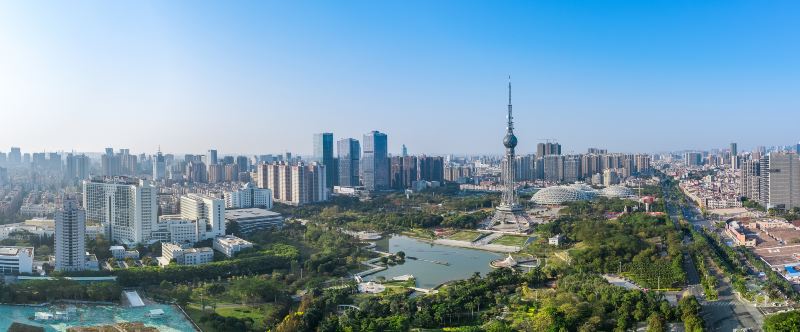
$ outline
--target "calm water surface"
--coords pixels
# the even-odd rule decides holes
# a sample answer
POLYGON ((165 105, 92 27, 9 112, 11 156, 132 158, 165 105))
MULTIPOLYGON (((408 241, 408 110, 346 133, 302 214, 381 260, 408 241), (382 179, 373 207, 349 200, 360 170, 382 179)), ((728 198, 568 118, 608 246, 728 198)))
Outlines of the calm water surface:
POLYGON ((378 273, 369 276, 365 279, 372 280, 380 276, 389 279, 396 276, 410 274, 416 276, 417 286, 423 288, 432 288, 449 281, 469 278, 473 273, 478 272, 484 276, 493 269, 488 264, 493 260, 503 256, 499 254, 480 250, 446 246, 428 243, 404 236, 394 235, 376 242, 377 250, 395 253, 403 250, 407 256, 417 257, 419 260, 406 259, 404 264, 398 264, 378 273), (440 261, 449 263, 449 266, 433 263, 428 261, 440 261))

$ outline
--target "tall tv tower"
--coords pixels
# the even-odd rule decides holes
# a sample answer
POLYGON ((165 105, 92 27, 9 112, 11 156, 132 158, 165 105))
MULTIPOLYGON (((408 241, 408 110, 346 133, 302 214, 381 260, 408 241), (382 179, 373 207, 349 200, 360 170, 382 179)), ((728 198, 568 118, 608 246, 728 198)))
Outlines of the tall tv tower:
POLYGON ((529 226, 531 219, 517 201, 516 187, 515 182, 515 148, 518 142, 517 138, 514 134, 514 128, 511 97, 511 84, 509 75, 508 92, 507 131, 502 143, 506 149, 505 157, 502 163, 502 169, 501 182, 503 188, 501 202, 498 206, 492 219, 492 226, 496 225, 501 228, 507 228, 511 224, 515 224, 517 229, 520 230, 529 226))

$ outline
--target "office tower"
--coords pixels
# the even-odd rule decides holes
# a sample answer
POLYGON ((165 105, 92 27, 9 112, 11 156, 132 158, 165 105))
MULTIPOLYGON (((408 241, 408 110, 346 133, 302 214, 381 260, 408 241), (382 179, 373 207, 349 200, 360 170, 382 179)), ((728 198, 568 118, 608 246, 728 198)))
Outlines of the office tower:
POLYGON ((273 206, 272 190, 265 188, 258 188, 251 183, 247 183, 237 190, 224 192, 225 206, 227 208, 233 209, 246 208, 258 208, 271 209, 273 206))
POLYGON ((84 269, 86 260, 85 235, 85 229, 86 215, 84 209, 80 207, 76 199, 72 198, 65 198, 61 206, 55 213, 55 234, 54 238, 55 252, 55 271, 80 271, 84 269))
POLYGON ((314 135, 314 160, 325 166, 327 174, 326 175, 326 186, 331 189, 336 183, 337 176, 336 173, 336 168, 334 163, 333 144, 333 133, 319 133, 314 135))
POLYGON ((543 157, 549 155, 561 155, 561 146, 559 143, 551 142, 544 143, 537 143, 537 157, 543 157))
POLYGON ((362 182, 365 188, 370 191, 386 189, 389 185, 389 175, 387 135, 377 131, 372 131, 363 136, 363 148, 361 164, 361 174, 362 182))
POLYGON ((359 142, 351 137, 337 141, 338 159, 339 165, 338 169, 339 175, 339 185, 351 187, 359 186, 360 160, 361 151, 359 142))
POLYGON ((10 151, 8 155, 8 162, 13 165, 14 165, 22 163, 22 156, 21 151, 19 147, 11 147, 10 151))
POLYGON ((800 155, 800 143, 797 143, 795 146, 795 153, 799 155, 800 155))
POLYGON ((224 200, 210 196, 195 194, 189 194, 181 197, 180 202, 181 218, 195 221, 200 225, 206 225, 201 231, 205 233, 205 239, 207 239, 225 235, 225 215, 224 200))
POLYGON ((698 166, 702 166, 703 162, 702 161, 702 153, 698 152, 688 152, 683 155, 685 156, 684 157, 685 165, 689 167, 698 166))
POLYGON ((772 152, 766 158, 766 164, 763 157, 762 162, 759 167, 761 172, 761 201, 763 206, 779 210, 787 211, 795 207, 800 207, 800 161, 797 154, 778 152, 772 152))
POLYGON ((165 159, 160 150, 156 153, 158 154, 153 159, 153 180, 159 181, 165 179, 166 175, 166 164, 165 159))
POLYGON ((581 155, 569 155, 564 157, 563 175, 562 177, 564 182, 575 182, 582 179, 581 172, 581 155))
POLYGON ((292 153, 290 152, 285 152, 283 157, 286 162, 288 163, 292 163, 293 159, 292 157, 292 153))
POLYGON ((156 226, 158 209, 157 189, 151 181, 140 180, 124 177, 96 177, 83 181, 83 201, 87 222, 103 224, 110 239, 128 245, 149 242, 151 230, 156 226))
POLYGON ((738 151, 737 147, 737 143, 733 142, 735 143, 730 143, 730 162, 731 168, 735 169, 739 169, 738 151))
POLYGON ((401 152, 401 156, 404 157, 408 156, 408 153, 407 148, 405 144, 403 144, 402 147, 401 152))
POLYGON ((636 155, 635 156, 635 163, 636 173, 638 174, 642 174, 647 173, 650 171, 651 167, 651 159, 649 154, 638 154, 636 155))
POLYGON ((208 165, 213 165, 218 163, 217 150, 213 149, 209 149, 206 155, 206 159, 204 162, 208 165))

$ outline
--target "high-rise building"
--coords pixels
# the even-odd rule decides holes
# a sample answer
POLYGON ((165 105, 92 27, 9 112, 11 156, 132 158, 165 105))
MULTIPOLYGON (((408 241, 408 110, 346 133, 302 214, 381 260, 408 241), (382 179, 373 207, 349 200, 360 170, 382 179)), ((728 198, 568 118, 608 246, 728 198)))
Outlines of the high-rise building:
POLYGON ((101 156, 101 175, 111 177, 115 176, 122 175, 122 163, 120 157, 114 154, 112 148, 107 148, 106 153, 101 156))
POLYGON ((777 152, 772 152, 767 156, 768 160, 766 167, 762 164, 760 169, 762 177, 762 188, 765 184, 767 186, 761 191, 762 197, 760 197, 763 205, 768 208, 787 211, 795 207, 800 207, 800 161, 797 154, 777 152), (764 192, 768 193, 765 198, 764 192), (766 175, 766 181, 763 180, 766 175))
POLYGON ((698 152, 688 152, 684 154, 684 157, 685 165, 689 167, 702 166, 703 164, 703 158, 702 153, 698 152))
POLYGON ((205 239, 207 239, 225 235, 225 203, 223 199, 205 195, 195 194, 189 194, 181 197, 180 204, 181 218, 188 220, 196 221, 200 225, 206 226, 200 232, 205 234, 205 239))
POLYGON ((651 159, 649 154, 639 154, 635 155, 635 164, 636 172, 637 174, 641 174, 649 172, 651 168, 651 159))
POLYGON ((271 189, 274 200, 282 203, 298 205, 314 202, 326 201, 328 198, 328 191, 325 185, 325 176, 326 178, 325 166, 315 162, 308 165, 301 162, 291 164, 280 162, 282 163, 266 164, 259 165, 257 177, 259 187, 271 189))
POLYGON ((401 190, 411 188, 413 181, 419 180, 418 167, 418 161, 417 157, 411 156, 402 157, 400 156, 392 156, 390 164, 390 188, 401 190))
POLYGON ((389 187, 389 173, 388 144, 387 135, 377 131, 372 131, 363 136, 362 145, 363 149, 360 169, 362 182, 365 188, 370 191, 385 189, 389 187))
POLYGON ((739 188, 739 195, 745 197, 753 201, 758 202, 760 201, 760 182, 761 178, 760 165, 760 160, 756 159, 748 159, 743 161, 741 169, 741 174, 739 188))
POLYGON ((436 181, 440 182, 440 183, 444 181, 444 158, 437 156, 426 156, 424 155, 417 158, 417 173, 418 175, 417 180, 432 181, 436 181))
POLYGON ((559 143, 551 142, 547 142, 543 143, 537 143, 537 157, 543 157, 549 155, 561 155, 561 146, 559 143))
POLYGON ((568 155, 563 157, 563 171, 562 180, 565 182, 575 182, 582 179, 581 172, 581 155, 568 155))
POLYGON ((153 159, 153 180, 159 181, 165 179, 166 175, 166 164, 165 159, 160 150, 156 153, 158 154, 153 159))
POLYGON ((326 186, 329 188, 333 188, 338 177, 336 171, 336 167, 334 162, 333 143, 333 133, 319 133, 314 135, 314 159, 326 167, 326 186))
POLYGON ((73 155, 72 153, 68 153, 66 159, 65 178, 71 181, 80 181, 89 178, 90 162, 89 158, 84 155, 73 155))
POLYGON ((737 147, 737 143, 733 142, 734 143, 730 143, 730 160, 731 168, 735 169, 739 169, 738 151, 737 147))
POLYGON ((563 177, 564 171, 563 167, 564 165, 564 157, 560 155, 547 155, 542 158, 543 160, 543 180, 553 182, 558 182, 563 181, 563 177))
POLYGON ((208 176, 206 166, 204 163, 195 160, 191 160, 186 164, 185 173, 186 180, 190 182, 201 183, 206 183, 208 180, 208 176))
POLYGON ((114 241, 129 245, 147 242, 150 238, 151 230, 156 226, 158 209, 157 189, 151 181, 139 180, 126 177, 96 177, 83 181, 83 201, 87 222, 100 223, 105 226, 107 235, 114 241))
POLYGON ((209 149, 206 155, 206 159, 204 162, 208 165, 218 164, 217 150, 213 149, 209 149))
POLYGON ((593 148, 588 148, 587 153, 590 154, 606 154, 608 153, 607 149, 593 148))
POLYGON ((534 180, 534 176, 535 158, 533 155, 525 155, 523 156, 516 156, 515 168, 516 168, 515 172, 516 180, 523 181, 534 180))
POLYGON ((86 213, 79 205, 76 199, 68 198, 63 200, 62 206, 55 213, 55 235, 54 239, 55 251, 55 271, 80 271, 85 269, 86 261, 85 234, 86 213))
POLYGON ((405 144, 403 144, 401 150, 401 156, 404 157, 408 156, 408 153, 407 148, 405 144))
POLYGON ((360 159, 361 151, 359 142, 351 137, 337 141, 338 155, 338 161, 339 165, 338 169, 339 175, 339 185, 344 186, 359 186, 360 183, 359 178, 360 159))
POLYGON ((21 149, 18 147, 11 147, 8 157, 8 163, 14 165, 22 163, 22 158, 21 149))
POLYGON ((220 183, 225 181, 225 165, 221 164, 209 164, 208 167, 208 183, 220 183))

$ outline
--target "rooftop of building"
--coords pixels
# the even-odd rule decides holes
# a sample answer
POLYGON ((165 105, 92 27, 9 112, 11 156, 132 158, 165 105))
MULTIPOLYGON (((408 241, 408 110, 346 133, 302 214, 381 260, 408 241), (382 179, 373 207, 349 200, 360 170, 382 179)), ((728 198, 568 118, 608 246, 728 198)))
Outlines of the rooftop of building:
POLYGON ((251 245, 252 243, 248 241, 232 235, 225 235, 227 236, 222 236, 215 238, 215 241, 218 241, 226 245, 251 245))
POLYGON ((282 214, 268 210, 259 208, 245 208, 241 209, 225 209, 225 218, 230 220, 245 219, 259 218, 272 217, 280 217, 282 214))
POLYGON ((31 247, 24 247, 6 246, 2 246, 4 247, 0 247, 0 256, 18 256, 20 252, 20 250, 27 250, 31 251, 34 249, 31 247))

